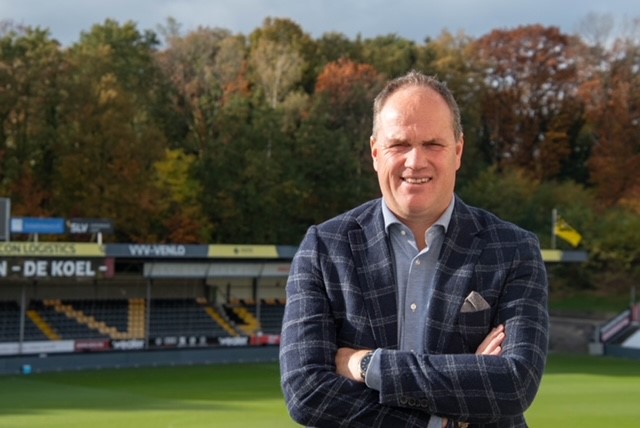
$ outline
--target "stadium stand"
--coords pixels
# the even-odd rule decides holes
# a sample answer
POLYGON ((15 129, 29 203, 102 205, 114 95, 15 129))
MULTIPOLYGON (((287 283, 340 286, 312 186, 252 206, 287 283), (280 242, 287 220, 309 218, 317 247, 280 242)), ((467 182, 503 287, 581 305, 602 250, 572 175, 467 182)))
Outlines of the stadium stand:
MULTIPOLYGON (((16 301, 0 301, 0 342, 14 342, 19 340, 20 330, 20 307, 16 301)), ((44 340, 48 340, 47 336, 36 325, 31 318, 27 316, 24 320, 24 339, 32 341, 44 340)))
POLYGON ((224 336, 228 335, 227 331, 207 313, 203 306, 194 299, 155 299, 151 300, 150 309, 151 314, 150 321, 150 336, 197 335, 207 335, 224 336))
MULTIPOLYGON (((24 341, 52 340, 91 339, 144 339, 146 316, 145 303, 144 299, 45 299, 30 301, 25 320, 24 341)), ((258 333, 271 334, 279 334, 281 329, 284 304, 277 300, 262 300, 260 305, 242 300, 237 300, 231 304, 212 304, 202 297, 196 298, 166 299, 152 299, 149 308, 149 336, 154 337, 183 335, 226 336, 251 335, 258 333)), ((20 306, 14 301, 2 301, 0 305, 0 342, 18 341, 20 316, 20 306)))

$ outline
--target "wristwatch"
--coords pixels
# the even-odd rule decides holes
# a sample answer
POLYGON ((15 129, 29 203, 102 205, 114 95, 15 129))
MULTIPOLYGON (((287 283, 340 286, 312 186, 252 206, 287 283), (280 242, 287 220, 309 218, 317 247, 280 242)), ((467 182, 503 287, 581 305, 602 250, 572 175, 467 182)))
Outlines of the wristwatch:
POLYGON ((374 351, 369 351, 360 361, 360 375, 363 381, 364 379, 365 381, 366 373, 367 371, 374 351))

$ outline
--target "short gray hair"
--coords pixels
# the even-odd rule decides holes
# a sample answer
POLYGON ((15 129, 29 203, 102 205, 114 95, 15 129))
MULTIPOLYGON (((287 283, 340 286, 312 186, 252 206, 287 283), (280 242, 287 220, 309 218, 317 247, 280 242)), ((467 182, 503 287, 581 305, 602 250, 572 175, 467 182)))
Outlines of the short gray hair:
POLYGON ((413 86, 429 88, 433 90, 441 96, 448 106, 451 112, 452 118, 452 125, 455 138, 457 142, 462 137, 463 133, 460 110, 458 105, 452 93, 444 82, 415 70, 412 70, 408 73, 389 81, 376 97, 373 106, 373 123, 372 136, 375 137, 377 132, 379 114, 389 97, 399 90, 406 87, 413 86))

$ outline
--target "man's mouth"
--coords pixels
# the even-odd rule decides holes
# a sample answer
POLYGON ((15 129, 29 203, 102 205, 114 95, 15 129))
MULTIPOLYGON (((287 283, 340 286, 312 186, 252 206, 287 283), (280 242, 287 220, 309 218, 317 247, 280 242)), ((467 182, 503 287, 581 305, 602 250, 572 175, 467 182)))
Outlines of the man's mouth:
POLYGON ((424 184, 432 180, 430 177, 419 178, 407 177, 402 177, 403 181, 409 184, 424 184))

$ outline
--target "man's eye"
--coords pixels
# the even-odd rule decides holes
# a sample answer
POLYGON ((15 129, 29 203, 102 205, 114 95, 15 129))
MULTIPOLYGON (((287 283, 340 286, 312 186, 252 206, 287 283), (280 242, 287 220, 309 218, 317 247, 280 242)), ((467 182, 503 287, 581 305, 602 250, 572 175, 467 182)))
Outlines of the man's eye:
POLYGON ((428 143, 423 146, 426 148, 432 150, 438 150, 444 148, 445 146, 444 144, 432 142, 433 143, 428 143))
POLYGON ((393 143, 389 145, 389 148, 394 149, 400 149, 408 147, 409 145, 405 143, 393 143))

